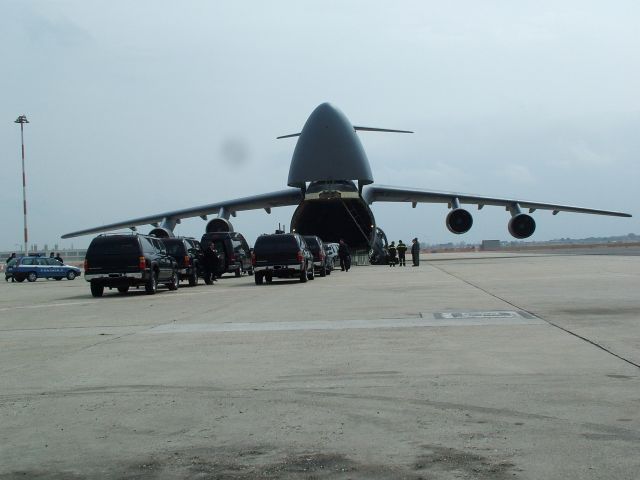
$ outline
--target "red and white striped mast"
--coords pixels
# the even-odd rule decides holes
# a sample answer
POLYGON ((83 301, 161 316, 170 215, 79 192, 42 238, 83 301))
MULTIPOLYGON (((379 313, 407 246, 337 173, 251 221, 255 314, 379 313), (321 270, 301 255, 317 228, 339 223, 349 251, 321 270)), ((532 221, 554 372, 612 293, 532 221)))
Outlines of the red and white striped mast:
POLYGON ((27 218, 26 188, 25 161, 25 156, 24 137, 23 128, 25 123, 30 123, 27 119, 26 115, 22 114, 14 122, 20 124, 21 131, 22 161, 22 170, 23 192, 23 200, 24 222, 24 254, 28 256, 28 241, 27 218))

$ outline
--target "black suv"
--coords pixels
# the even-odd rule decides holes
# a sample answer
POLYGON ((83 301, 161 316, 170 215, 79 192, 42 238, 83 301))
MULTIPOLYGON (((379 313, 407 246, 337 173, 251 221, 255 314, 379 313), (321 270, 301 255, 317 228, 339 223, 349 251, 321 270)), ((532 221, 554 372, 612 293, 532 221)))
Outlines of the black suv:
POLYGON ((220 257, 219 275, 226 273, 234 273, 236 277, 240 277, 243 272, 253 275, 250 249, 243 235, 237 232, 210 232, 203 235, 201 241, 202 250, 209 248, 209 245, 213 242, 220 257))
POLYGON ((102 296, 105 288, 117 288, 120 293, 126 293, 131 286, 137 286, 144 285, 147 294, 155 294, 159 283, 164 284, 171 290, 177 290, 179 283, 177 265, 173 257, 169 255, 160 239, 152 236, 136 234, 103 234, 93 239, 87 251, 84 263, 85 279, 90 282, 91 292, 94 297, 102 296))
POLYGON ((190 286, 195 286, 198 282, 198 276, 202 267, 203 261, 203 253, 199 242, 193 238, 185 237, 173 237, 171 238, 162 238, 160 239, 164 245, 168 254, 174 258, 176 262, 178 270, 178 275, 180 280, 188 280, 190 286))
POLYGON ((314 279, 314 273, 313 256, 302 236, 296 233, 289 234, 272 234, 259 236, 255 244, 252 255, 252 261, 255 274, 255 283, 260 286, 266 278, 267 283, 271 283, 273 277, 284 278, 298 278, 302 282, 314 279))
POLYGON ((322 277, 324 277, 331 272, 328 262, 328 258, 325 251, 324 244, 318 236, 310 236, 304 235, 304 239, 313 255, 314 263, 314 270, 322 277))

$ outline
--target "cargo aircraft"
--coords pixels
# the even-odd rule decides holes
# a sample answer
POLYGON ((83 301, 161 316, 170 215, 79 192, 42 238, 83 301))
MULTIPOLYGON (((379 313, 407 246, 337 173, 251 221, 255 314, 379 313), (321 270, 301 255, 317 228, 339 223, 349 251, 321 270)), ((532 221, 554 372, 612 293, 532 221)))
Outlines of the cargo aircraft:
POLYGON ((205 232, 234 231, 229 217, 236 217, 237 212, 262 208, 269 214, 274 207, 298 205, 290 222, 290 230, 303 234, 316 234, 326 242, 336 242, 342 238, 354 250, 368 250, 371 263, 381 263, 385 261, 384 249, 387 241, 384 231, 377 225, 371 206, 374 202, 408 202, 415 208, 418 203, 439 203, 448 205, 449 211, 445 219, 446 226, 453 234, 464 234, 472 228, 473 220, 471 213, 461 205, 476 205, 479 211, 486 205, 504 207, 509 214, 508 230, 515 239, 526 239, 534 233, 536 224, 531 214, 536 210, 550 210, 554 215, 560 212, 569 212, 628 217, 627 213, 528 201, 519 199, 491 197, 460 193, 379 185, 375 184, 368 159, 356 132, 361 131, 414 133, 409 131, 367 127, 353 125, 341 111, 330 103, 322 103, 311 113, 301 132, 276 138, 298 137, 292 157, 287 184, 290 188, 273 192, 156 214, 67 233, 61 238, 67 238, 124 228, 135 230, 136 226, 149 224, 154 227, 149 233, 161 237, 172 237, 174 229, 184 218, 200 217, 207 222, 205 232), (209 220, 208 215, 217 215, 209 220))

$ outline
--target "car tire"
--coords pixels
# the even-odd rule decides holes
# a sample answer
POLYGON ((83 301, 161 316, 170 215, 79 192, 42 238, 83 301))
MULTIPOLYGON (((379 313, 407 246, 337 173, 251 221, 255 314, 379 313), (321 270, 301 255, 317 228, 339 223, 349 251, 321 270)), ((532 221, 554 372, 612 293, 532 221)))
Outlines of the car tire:
POLYGON ((155 294, 157 291, 157 274, 155 271, 151 271, 151 274, 149 279, 145 284, 145 290, 146 294, 151 295, 155 294))
POLYGON ((76 277, 76 273, 73 271, 69 271, 66 276, 67 279, 70 280, 74 280, 76 277))
POLYGON ((327 274, 327 270, 324 265, 323 267, 322 265, 320 272, 320 277, 325 277, 327 274))
POLYGON ((128 286, 130 285, 124 285, 126 286, 121 286, 117 287, 118 292, 123 294, 128 292, 130 287, 128 286))
POLYGON ((310 269, 308 271, 307 269, 308 275, 308 279, 310 280, 314 280, 315 278, 315 270, 313 264, 312 264, 310 269))
POLYGON ((178 273, 174 271, 170 282, 166 284, 168 289, 171 291, 176 291, 179 287, 179 280, 178 273))
POLYGON ((300 282, 303 283, 307 282, 308 279, 306 267, 301 271, 300 276, 300 282))
POLYGON ((273 280, 273 276, 269 274, 267 274, 266 277, 266 282, 270 284, 273 280))
POLYGON ((14 277, 15 281, 20 282, 18 283, 22 283, 25 279, 25 277, 23 276, 17 275, 15 276, 14 277))
POLYGON ((256 285, 262 285, 263 283, 264 278, 262 274, 255 274, 254 279, 256 285))
POLYGON ((37 279, 37 273, 35 272, 29 272, 26 277, 29 282, 35 282, 37 279))
POLYGON ((90 287, 91 293, 93 297, 102 297, 104 292, 104 286, 102 285, 91 282, 90 287))
POLYGON ((240 267, 238 267, 234 272, 235 277, 240 277, 242 273, 242 268, 240 267))
POLYGON ((198 278, 197 273, 195 268, 193 268, 191 274, 188 278, 188 285, 192 287, 197 285, 198 283, 198 278))

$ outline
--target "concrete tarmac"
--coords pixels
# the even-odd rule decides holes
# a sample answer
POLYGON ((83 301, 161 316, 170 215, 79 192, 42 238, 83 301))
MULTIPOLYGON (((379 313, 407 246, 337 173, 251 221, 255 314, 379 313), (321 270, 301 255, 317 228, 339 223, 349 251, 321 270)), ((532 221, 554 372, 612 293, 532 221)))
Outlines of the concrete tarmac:
POLYGON ((359 266, 302 284, 295 281, 256 286, 251 277, 224 278, 213 286, 185 287, 148 296, 142 291, 92 298, 85 279, 0 284, 0 479, 27 478, 60 479, 102 478, 285 479, 638 479, 640 464, 640 256, 470 253, 425 256, 420 267, 359 266))

